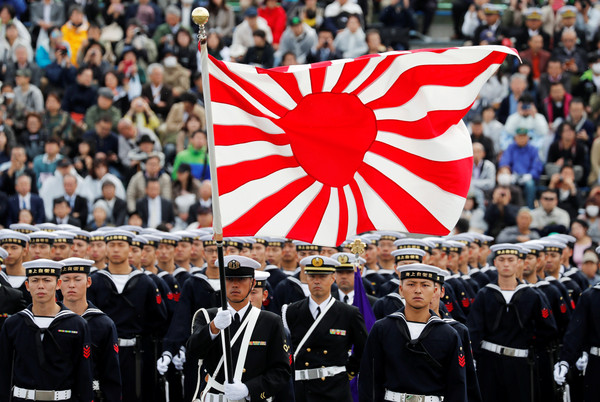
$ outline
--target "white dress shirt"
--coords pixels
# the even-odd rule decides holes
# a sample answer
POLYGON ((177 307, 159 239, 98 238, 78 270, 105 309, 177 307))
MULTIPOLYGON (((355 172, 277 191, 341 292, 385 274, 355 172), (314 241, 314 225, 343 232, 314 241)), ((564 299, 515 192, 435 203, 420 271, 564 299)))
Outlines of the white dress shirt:
POLYGON ((331 298, 331 295, 330 297, 320 304, 318 304, 314 301, 312 297, 309 297, 309 309, 314 319, 318 318, 317 317, 317 308, 320 308, 320 314, 322 314, 323 313, 325 308, 329 302, 331 298))

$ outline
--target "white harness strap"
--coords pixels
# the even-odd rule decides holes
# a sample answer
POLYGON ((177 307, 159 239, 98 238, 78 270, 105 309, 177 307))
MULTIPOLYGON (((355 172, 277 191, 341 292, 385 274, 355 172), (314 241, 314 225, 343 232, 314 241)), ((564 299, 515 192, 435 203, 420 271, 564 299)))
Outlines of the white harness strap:
MULTIPOLYGON (((193 398, 191 399, 195 400, 197 399, 200 387, 201 379, 201 369, 203 361, 201 358, 198 362, 198 378, 196 387, 193 398)), ((191 331, 193 334, 193 326, 195 321, 198 314, 198 313, 202 313, 208 325, 209 323, 210 325, 210 318, 206 309, 202 308, 197 310, 193 317, 192 322, 192 326, 191 331)))
POLYGON ((324 309, 311 326, 306 333, 298 345, 294 354, 294 360, 296 360, 297 355, 303 346, 312 334, 317 326, 328 311, 335 302, 337 300, 334 298, 332 296, 329 302, 324 309))

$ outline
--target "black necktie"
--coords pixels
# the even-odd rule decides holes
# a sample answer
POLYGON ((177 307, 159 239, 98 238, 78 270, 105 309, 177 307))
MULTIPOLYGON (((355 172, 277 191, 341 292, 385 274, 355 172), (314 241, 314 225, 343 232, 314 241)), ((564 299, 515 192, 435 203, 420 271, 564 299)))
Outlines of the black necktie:
POLYGON ((318 318, 321 312, 320 306, 318 306, 316 312, 315 320, 317 318, 318 318))
POLYGON ((348 304, 349 302, 349 296, 347 295, 345 295, 343 299, 344 303, 348 304))
POLYGON ((236 333, 239 328, 241 323, 239 314, 236 312, 234 315, 233 321, 231 327, 231 333, 232 335, 236 333))

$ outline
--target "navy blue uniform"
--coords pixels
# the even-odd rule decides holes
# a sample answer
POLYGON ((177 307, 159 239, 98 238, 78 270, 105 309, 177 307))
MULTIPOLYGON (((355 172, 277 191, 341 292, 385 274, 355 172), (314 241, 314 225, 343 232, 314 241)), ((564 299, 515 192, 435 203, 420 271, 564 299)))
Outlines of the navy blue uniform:
POLYGON ((0 270, 0 285, 19 290, 22 294, 23 297, 26 303, 26 305, 28 305, 32 303, 32 299, 30 294, 26 287, 25 282, 25 281, 17 288, 13 288, 8 279, 8 275, 6 274, 5 270, 0 270))
POLYGON ((270 275, 267 281, 274 290, 280 282, 284 280, 289 276, 281 270, 281 269, 274 266, 268 266, 265 268, 265 272, 268 272, 270 275))
MULTIPOLYGON (((471 342, 468 328, 463 324, 451 318, 444 318, 444 322, 448 323, 458 334, 461 340, 466 363, 465 363, 467 387, 467 398, 469 402, 477 402, 482 401, 481 393, 479 388, 479 384, 472 353, 471 342)), ((443 316, 442 312, 439 313, 443 316)))
POLYGON ((469 292, 466 287, 467 283, 461 279, 459 274, 455 274, 446 279, 444 285, 452 288, 452 293, 453 293, 458 304, 464 315, 468 317, 470 309, 471 303, 471 299, 475 296, 469 292))
POLYGON ((109 268, 92 273, 92 284, 88 291, 88 299, 112 319, 117 329, 119 340, 119 360, 121 371, 122 393, 124 401, 154 401, 155 377, 149 374, 155 369, 155 361, 152 353, 143 354, 144 348, 148 348, 152 341, 163 329, 167 321, 167 309, 160 293, 152 279, 139 270, 132 269, 123 291, 119 293, 113 279, 109 268))
POLYGON ((71 390, 71 402, 89 402, 93 399, 92 388, 91 345, 88 328, 85 320, 59 303, 61 308, 47 329, 40 329, 34 321, 34 316, 30 306, 13 316, 7 319, 0 333, 0 401, 25 401, 25 399, 11 398, 12 386, 19 387, 24 389, 56 391, 71 390))
POLYGON ((178 283, 179 285, 179 289, 181 290, 185 281, 191 277, 191 272, 186 269, 175 264, 176 268, 173 273, 172 275, 178 283))
POLYGON ((521 284, 517 286, 509 302, 505 300, 497 283, 490 283, 480 290, 472 307, 467 322, 471 337, 474 357, 476 361, 481 392, 484 401, 531 401, 532 384, 530 380, 533 361, 533 346, 542 347, 554 341, 558 334, 555 321, 550 307, 540 293, 527 285, 521 284), (528 351, 526 356, 508 356, 487 350, 482 347, 483 341, 505 347, 528 351))
POLYGON ((467 318, 459 304, 454 293, 454 291, 450 285, 446 283, 444 283, 445 294, 440 300, 444 305, 446 309, 452 318, 462 323, 466 323, 467 318))
POLYGON ((369 333, 361 364, 359 380, 359 394, 361 402, 379 402, 384 400, 386 390, 402 393, 443 397, 445 402, 463 402, 467 401, 466 376, 466 358, 460 337, 456 331, 431 311, 431 316, 421 334, 416 340, 412 341, 403 309, 376 322, 369 333))
POLYGON ((27 305, 22 293, 20 290, 16 289, 0 284, 0 329, 1 329, 6 319, 24 309, 27 305))
POLYGON ((371 270, 367 270, 363 276, 371 285, 375 292, 376 296, 381 297, 386 296, 380 291, 380 287, 386 282, 385 278, 376 271, 371 270))
POLYGON ((479 289, 483 288, 483 287, 489 283, 490 283, 490 278, 483 272, 478 268, 473 268, 469 273, 470 277, 477 282, 479 289))
POLYGON ((121 381, 118 352, 119 350, 117 332, 116 328, 112 320, 100 310, 96 308, 93 304, 88 302, 88 307, 82 316, 87 322, 90 334, 92 349, 92 370, 94 378, 99 384, 99 391, 106 402, 117 402, 121 401, 121 381))

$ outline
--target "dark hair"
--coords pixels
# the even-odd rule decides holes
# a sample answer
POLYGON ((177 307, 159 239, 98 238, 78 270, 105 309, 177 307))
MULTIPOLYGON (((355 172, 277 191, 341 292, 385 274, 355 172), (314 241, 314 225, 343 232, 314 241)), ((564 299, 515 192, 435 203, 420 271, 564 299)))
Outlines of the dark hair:
POLYGON ((122 73, 115 70, 110 70, 106 72, 102 78, 101 82, 105 85, 106 81, 106 77, 109 75, 114 75, 117 80, 117 86, 122 86, 123 84, 123 75, 122 73))
POLYGON ((116 186, 114 182, 110 180, 107 180, 103 182, 101 188, 104 189, 104 188, 109 186, 115 188, 116 188, 116 186))
POLYGON ((569 105, 569 106, 573 104, 573 103, 577 103, 585 105, 585 104, 584 100, 580 97, 573 97, 570 102, 569 105))
MULTIPOLYGON (((100 178, 96 176, 96 169, 102 165, 106 167, 106 168, 108 172, 108 162, 103 158, 95 158, 93 161, 92 165, 92 169, 90 173, 93 179, 100 179, 100 178)), ((102 188, 109 181, 109 179, 102 184, 102 188)), ((112 183, 113 185, 114 187, 114 183, 112 183)))
POLYGON ((53 143, 59 146, 60 146, 61 142, 60 138, 59 138, 55 136, 52 136, 46 140, 46 143, 53 143))
POLYGON ((226 0, 222 0, 222 4, 218 7, 214 2, 214 0, 209 0, 207 8, 210 14, 214 16, 216 16, 217 13, 218 15, 219 10, 225 10, 229 8, 226 4, 226 0))
POLYGON ((266 35, 265 31, 261 30, 262 29, 258 29, 253 31, 253 36, 255 36, 259 37, 263 39, 266 39, 266 35))
POLYGON ((59 102, 57 103, 61 103, 61 96, 59 92, 57 91, 50 91, 46 96, 46 100, 50 97, 56 98, 55 99, 59 102))
POLYGON ((149 184, 155 182, 159 184, 160 185, 158 178, 154 178, 154 177, 152 178, 147 178, 146 181, 146 186, 147 188, 149 184))
POLYGON ((206 137, 206 132, 205 132, 202 130, 197 130, 192 133, 191 132, 190 138, 193 138, 197 133, 201 133, 202 134, 206 137))
POLYGON ((70 205, 65 198, 66 197, 61 196, 53 200, 53 205, 54 207, 59 204, 64 203, 70 206, 70 205))
POLYGON ((2 10, 6 10, 8 11, 11 18, 11 19, 15 18, 16 14, 15 8, 10 4, 4 4, 0 9, 0 13, 2 10))
POLYGON ((77 11, 81 13, 82 14, 84 14, 83 8, 80 6, 76 4, 73 4, 68 10, 68 16, 70 17, 73 13, 77 11))
POLYGON ((85 70, 89 70, 93 72, 92 68, 86 65, 82 65, 84 66, 80 66, 77 70, 77 75, 81 75, 85 70))
POLYGON ((109 114, 105 113, 102 113, 104 114, 101 114, 96 122, 97 123, 99 122, 110 123, 112 127, 113 120, 112 122, 112 118, 109 114))
POLYGON ((543 189, 540 193, 540 197, 545 193, 550 193, 554 194, 557 198, 558 200, 558 191, 559 190, 555 189, 545 188, 547 189, 543 189))
POLYGON ((562 137, 563 132, 566 127, 570 127, 572 131, 576 131, 575 128, 574 124, 572 122, 564 121, 559 126, 556 131, 556 133, 558 137, 562 137))
POLYGON ((577 223, 584 227, 586 230, 586 232, 589 228, 589 223, 587 221, 580 219, 576 219, 571 223, 577 223))

